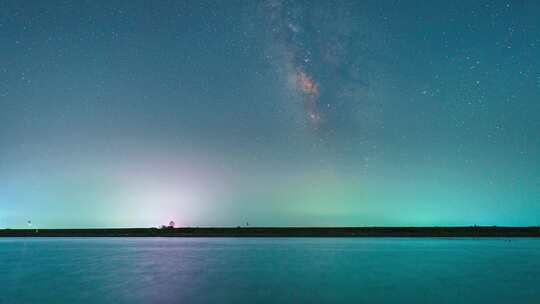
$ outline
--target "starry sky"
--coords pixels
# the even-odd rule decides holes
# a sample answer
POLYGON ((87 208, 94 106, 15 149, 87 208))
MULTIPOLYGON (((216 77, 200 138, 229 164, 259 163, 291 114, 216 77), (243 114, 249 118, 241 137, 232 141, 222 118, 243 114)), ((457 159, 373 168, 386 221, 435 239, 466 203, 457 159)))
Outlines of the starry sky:
POLYGON ((174 221, 180 226, 256 226, 539 225, 540 219, 540 5, 539 1, 276 1, 32 1, 0 0, 0 228, 23 228, 30 219, 35 227, 151 227, 174 221))

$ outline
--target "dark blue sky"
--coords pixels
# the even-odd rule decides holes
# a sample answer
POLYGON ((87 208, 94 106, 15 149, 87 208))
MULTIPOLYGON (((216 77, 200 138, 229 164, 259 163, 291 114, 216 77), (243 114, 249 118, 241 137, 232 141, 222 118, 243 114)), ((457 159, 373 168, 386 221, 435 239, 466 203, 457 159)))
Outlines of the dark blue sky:
POLYGON ((21 227, 30 219, 41 227, 160 225, 172 219, 182 225, 235 225, 248 221, 254 225, 535 225, 540 222, 540 22, 540 3, 527 1, 171 1, 4 1, 0 1, 0 227, 21 227))

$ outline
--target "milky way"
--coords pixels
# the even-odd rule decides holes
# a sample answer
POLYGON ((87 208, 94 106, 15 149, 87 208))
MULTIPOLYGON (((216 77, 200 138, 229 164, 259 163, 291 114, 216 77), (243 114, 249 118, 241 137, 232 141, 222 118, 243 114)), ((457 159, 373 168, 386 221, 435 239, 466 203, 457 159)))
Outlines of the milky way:
POLYGON ((312 129, 317 130, 324 125, 324 129, 333 128, 337 120, 342 120, 337 124, 343 124, 343 112, 346 111, 351 115, 345 119, 354 126, 358 118, 357 114, 365 107, 370 105, 371 101, 367 98, 370 80, 385 64, 382 58, 387 51, 382 49, 380 43, 382 37, 377 36, 379 29, 371 25, 369 31, 364 27, 365 23, 360 20, 361 16, 354 16, 352 12, 356 8, 349 3, 345 2, 330 6, 324 3, 312 3, 308 5, 294 1, 271 0, 264 3, 264 15, 269 20, 267 27, 273 38, 272 47, 281 46, 282 60, 277 63, 285 66, 284 71, 288 74, 287 78, 292 79, 293 87, 301 94, 305 120, 312 129))

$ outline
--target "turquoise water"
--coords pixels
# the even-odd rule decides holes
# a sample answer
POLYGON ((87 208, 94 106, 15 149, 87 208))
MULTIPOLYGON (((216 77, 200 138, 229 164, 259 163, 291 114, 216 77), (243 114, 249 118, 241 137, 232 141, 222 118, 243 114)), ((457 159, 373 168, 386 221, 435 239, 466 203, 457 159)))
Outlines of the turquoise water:
POLYGON ((341 303, 540 303, 540 239, 502 239, 332 238, 145 238, 36 238, 0 239, 0 303, 341 303))

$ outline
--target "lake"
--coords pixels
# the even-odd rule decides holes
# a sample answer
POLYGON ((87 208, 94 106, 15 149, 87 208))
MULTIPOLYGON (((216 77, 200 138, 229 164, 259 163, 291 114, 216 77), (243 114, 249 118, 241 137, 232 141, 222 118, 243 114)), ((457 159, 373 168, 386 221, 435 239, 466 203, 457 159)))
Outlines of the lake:
POLYGON ((0 238, 0 303, 249 303, 521 303, 540 303, 540 239, 466 238, 0 238))

